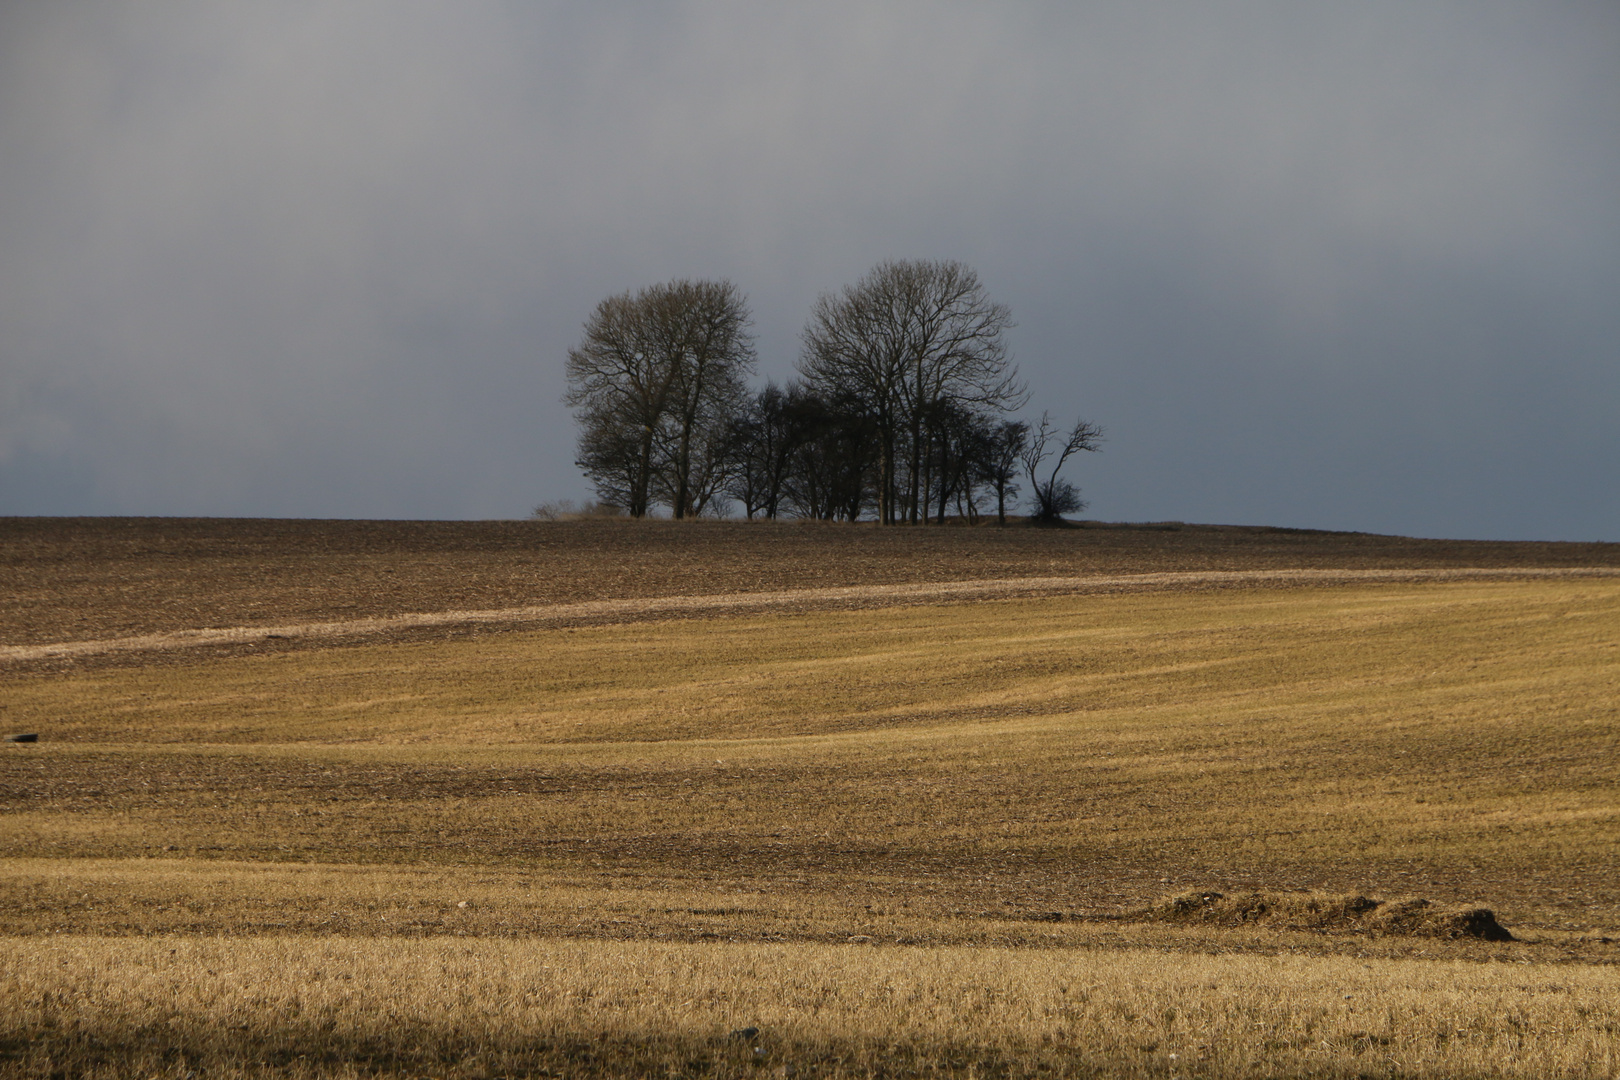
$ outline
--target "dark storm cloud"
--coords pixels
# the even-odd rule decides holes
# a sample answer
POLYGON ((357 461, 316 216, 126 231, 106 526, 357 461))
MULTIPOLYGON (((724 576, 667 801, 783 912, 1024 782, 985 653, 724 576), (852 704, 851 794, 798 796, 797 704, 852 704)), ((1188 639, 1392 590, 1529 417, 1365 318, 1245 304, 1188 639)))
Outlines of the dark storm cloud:
POLYGON ((1099 517, 1261 522, 1456 535, 1619 539, 1620 277, 1620 17, 1610 5, 1326 4, 959 6, 339 4, 97 6, 40 4, 5 7, 0 32, 0 512, 517 516, 541 498, 583 494, 561 397, 561 358, 601 296, 675 276, 731 277, 753 298, 765 373, 787 375, 809 303, 886 257, 947 257, 970 262, 1019 320, 1013 344, 1039 402, 1104 423, 1111 441, 1077 473, 1099 517))

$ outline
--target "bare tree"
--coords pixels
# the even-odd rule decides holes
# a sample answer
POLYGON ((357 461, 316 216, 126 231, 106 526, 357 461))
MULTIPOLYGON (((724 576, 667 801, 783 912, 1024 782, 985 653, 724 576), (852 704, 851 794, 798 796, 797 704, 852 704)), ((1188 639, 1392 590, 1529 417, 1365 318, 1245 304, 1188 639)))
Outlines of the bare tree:
POLYGON ((1067 460, 1079 451, 1098 451, 1104 434, 1100 427, 1079 419, 1066 434, 1054 427, 1048 414, 1043 413, 1039 424, 1030 434, 1022 459, 1031 483, 1036 521, 1057 522, 1066 513, 1077 512, 1086 506, 1076 487, 1058 476, 1067 460), (1043 478, 1046 461, 1055 456, 1051 472, 1043 478))
POLYGON ((782 480, 782 505, 798 517, 827 520, 857 520, 868 505, 876 457, 874 428, 860 403, 847 398, 828 400, 801 385, 790 388, 788 412, 794 436, 782 480))
POLYGON ((996 499, 998 526, 1005 527, 1007 502, 1018 494, 1020 487, 1017 480, 1028 440, 1029 425, 1023 421, 1003 420, 992 430, 979 463, 979 477, 993 492, 996 499))
POLYGON ((946 399, 930 409, 924 427, 925 451, 923 457, 924 466, 921 484, 936 511, 935 522, 945 524, 949 508, 954 500, 958 515, 976 522, 978 509, 978 493, 976 489, 981 480, 982 462, 988 453, 994 430, 994 422, 988 414, 946 399))
POLYGON ((754 358, 746 299, 730 283, 680 280, 604 299, 586 322, 581 343, 569 352, 567 368, 569 387, 565 400, 581 424, 579 467, 595 482, 600 497, 623 507, 634 517, 645 517, 656 497, 666 501, 677 519, 700 510, 719 486, 712 458, 716 429, 727 425, 744 392, 743 378, 752 370, 754 358))
POLYGON ((756 513, 773 520, 778 517, 789 483, 789 475, 801 445, 816 438, 826 410, 822 402, 812 397, 801 384, 791 383, 784 389, 771 382, 748 400, 733 422, 729 447, 734 466, 726 493, 742 503, 746 517, 752 519, 756 513))
POLYGON ((702 511, 724 481, 725 461, 720 455, 725 432, 747 395, 744 377, 753 370, 754 355, 747 304, 741 293, 728 282, 678 282, 665 287, 657 299, 656 320, 662 332, 663 344, 677 371, 670 418, 671 438, 666 470, 670 477, 669 503, 677 519, 702 511))
POLYGON ((839 295, 824 294, 818 301, 806 326, 799 370, 810 387, 826 399, 845 398, 860 402, 878 440, 877 502, 880 522, 919 521, 927 514, 927 418, 945 405, 987 410, 1019 408, 1025 398, 1002 335, 1012 325, 1009 309, 989 300, 974 271, 954 261, 883 262, 839 295), (899 487, 903 463, 905 487, 899 487))
MULTIPOLYGON (((675 468, 675 451, 681 447, 672 441, 671 452, 661 457, 669 466, 656 475, 654 487, 658 500, 680 510, 679 517, 723 516, 730 499, 729 491, 738 466, 731 437, 736 411, 741 408, 741 402, 721 402, 716 409, 704 411, 694 423, 680 460, 680 469, 675 468), (683 479, 684 489, 678 482, 683 479)), ((671 432, 679 435, 679 428, 671 432)))
POLYGON ((749 398, 740 414, 732 420, 728 440, 728 455, 735 465, 725 494, 741 502, 746 520, 752 520, 757 513, 774 519, 779 497, 785 458, 783 448, 785 429, 782 404, 785 396, 779 387, 768 381, 766 387, 749 398))
POLYGON ((593 481, 598 500, 622 507, 633 517, 644 517, 649 509, 652 460, 653 427, 636 423, 627 406, 621 413, 603 409, 582 414, 576 465, 593 481))

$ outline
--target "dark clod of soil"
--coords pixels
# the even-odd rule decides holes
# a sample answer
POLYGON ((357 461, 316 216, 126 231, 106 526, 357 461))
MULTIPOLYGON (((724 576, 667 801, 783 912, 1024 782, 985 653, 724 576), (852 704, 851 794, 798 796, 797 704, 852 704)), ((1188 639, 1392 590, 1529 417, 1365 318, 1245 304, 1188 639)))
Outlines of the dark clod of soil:
POLYGON ((1469 938, 1497 942, 1516 940, 1488 908, 1441 908, 1422 898, 1386 902, 1359 895, 1339 895, 1308 893, 1238 893, 1229 896, 1215 891, 1191 891, 1167 897, 1152 905, 1143 915, 1155 921, 1190 922, 1221 926, 1262 926, 1270 928, 1324 932, 1359 932, 1378 936, 1395 935, 1455 939, 1469 938))
POLYGON ((1376 933, 1403 934, 1454 939, 1475 938, 1490 941, 1515 941, 1512 934, 1499 924, 1492 910, 1484 908, 1440 909, 1421 898, 1380 905, 1371 918, 1376 933))

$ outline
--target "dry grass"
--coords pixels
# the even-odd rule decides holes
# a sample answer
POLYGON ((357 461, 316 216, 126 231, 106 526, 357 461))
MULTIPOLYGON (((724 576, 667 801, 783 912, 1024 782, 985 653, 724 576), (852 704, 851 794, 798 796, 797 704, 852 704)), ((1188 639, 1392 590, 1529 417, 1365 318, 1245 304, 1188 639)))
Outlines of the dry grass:
POLYGON ((1620 1065, 1620 968, 1280 956, 1178 955, 1140 949, 1097 952, 837 946, 430 940, 380 947, 364 941, 263 937, 225 940, 60 938, 5 945, 0 1042, 11 1075, 254 1075, 259 1073, 478 1076, 503 1075, 881 1075, 1611 1077, 1620 1065))
POLYGON ((242 1071, 416 1075, 754 1073, 756 1060, 720 1037, 738 1025, 766 1030, 764 1064, 808 1074, 979 1075, 1614 1075, 1620 923, 1620 581, 1572 578, 1061 597, 873 611, 828 611, 570 629, 6 675, 3 724, 44 740, 0 749, 0 1015, 6 1021, 1 1073, 242 1071), (1230 894, 1309 890, 1490 905, 1521 941, 1496 943, 1368 933, 1368 928, 1154 923, 1133 912, 1189 887, 1230 894))

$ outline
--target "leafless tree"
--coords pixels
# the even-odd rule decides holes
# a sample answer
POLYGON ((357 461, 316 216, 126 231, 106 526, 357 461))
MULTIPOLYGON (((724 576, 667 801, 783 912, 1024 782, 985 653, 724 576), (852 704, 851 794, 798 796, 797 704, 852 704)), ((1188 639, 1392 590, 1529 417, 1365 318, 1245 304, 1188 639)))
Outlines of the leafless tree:
POLYGON ((879 518, 885 524, 907 521, 918 523, 927 514, 927 419, 946 404, 981 410, 1002 410, 1020 407, 1025 397, 1002 336, 1012 324, 1009 309, 989 300, 974 271, 954 261, 893 261, 883 263, 837 295, 825 294, 818 300, 806 327, 799 369, 808 386, 826 399, 843 398, 860 401, 877 436, 878 472, 876 487, 879 518))
POLYGON ((568 353, 566 401, 581 424, 579 467, 596 483, 600 497, 623 507, 634 517, 645 517, 656 497, 668 502, 677 519, 699 511, 719 486, 710 452, 716 443, 714 428, 726 425, 744 393, 744 377, 752 371, 754 356, 746 298, 729 282, 679 280, 604 299, 586 322, 581 343, 568 353))
POLYGON ((1065 513, 1077 512, 1086 506, 1076 487, 1058 476, 1067 460, 1079 451, 1099 451, 1103 435, 1102 428, 1079 419, 1066 434, 1053 425, 1048 414, 1043 413, 1038 426, 1031 432, 1022 459, 1031 483, 1036 521, 1058 522, 1065 513), (1050 474, 1045 474, 1045 463, 1054 458, 1050 474))
POLYGON ((632 517, 644 517, 648 511, 651 474, 652 428, 640 425, 622 414, 602 410, 582 415, 576 465, 593 481, 599 501, 623 507, 632 517))
POLYGON ((998 526, 1005 527, 1007 502, 1018 494, 1019 486, 1017 479, 1029 436, 1029 425, 1023 421, 1003 420, 992 431, 979 464, 979 476, 994 494, 996 499, 998 526))
POLYGON ((987 454, 994 429, 993 419, 987 414, 947 399, 928 411, 923 436, 926 442, 920 486, 927 492, 928 500, 937 510, 935 520, 940 525, 946 524, 948 509, 954 503, 958 515, 972 522, 977 520, 981 463, 987 454))
POLYGON ((730 451, 734 467, 726 494, 742 502, 746 518, 752 519, 757 513, 773 520, 779 516, 795 457, 802 445, 815 438, 823 410, 821 402, 810 400, 802 384, 791 383, 784 389, 769 381, 764 389, 751 397, 735 418, 731 427, 730 451))
POLYGON ((722 516, 729 502, 728 490, 738 466, 731 437, 733 421, 744 404, 740 386, 738 394, 717 394, 690 424, 677 428, 672 423, 670 453, 661 457, 670 466, 656 475, 655 489, 660 500, 675 509, 677 517, 722 516))

